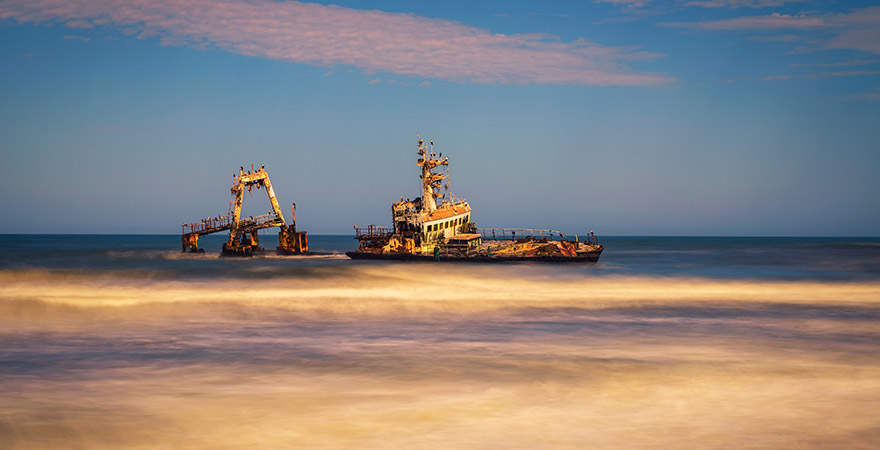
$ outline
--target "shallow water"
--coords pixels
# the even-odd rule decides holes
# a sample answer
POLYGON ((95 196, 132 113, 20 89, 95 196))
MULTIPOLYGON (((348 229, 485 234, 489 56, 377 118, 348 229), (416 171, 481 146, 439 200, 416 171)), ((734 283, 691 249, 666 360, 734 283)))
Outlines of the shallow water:
POLYGON ((202 240, 206 255, 180 255, 178 236, 1 236, 0 245, 0 440, 8 448, 539 448, 874 448, 880 437, 880 239, 683 238, 605 238, 603 259, 596 265, 485 265, 352 262, 340 254, 355 243, 350 237, 311 236, 311 247, 331 254, 319 257, 217 258, 220 240, 202 240))

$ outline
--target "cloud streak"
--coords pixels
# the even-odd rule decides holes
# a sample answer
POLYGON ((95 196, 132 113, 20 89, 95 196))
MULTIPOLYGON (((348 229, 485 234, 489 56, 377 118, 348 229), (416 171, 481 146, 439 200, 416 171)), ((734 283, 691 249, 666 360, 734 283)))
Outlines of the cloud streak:
POLYGON ((869 76, 880 75, 880 71, 874 70, 857 70, 855 71, 845 71, 823 72, 816 73, 805 75, 804 74, 803 78, 814 79, 820 79, 842 77, 869 76))
POLYGON ((874 90, 866 92, 860 92, 841 97, 842 100, 851 101, 879 102, 880 102, 880 88, 875 88, 874 90))
POLYGON ((827 20, 821 16, 790 15, 774 13, 769 15, 749 16, 726 19, 697 22, 670 22, 663 25, 674 27, 686 27, 717 31, 722 30, 748 30, 809 29, 825 28, 829 26, 827 20))
MULTIPOLYGON (((855 70, 853 71, 844 71, 822 72, 818 72, 799 75, 797 77, 803 79, 810 79, 814 80, 821 79, 845 77, 871 76, 880 75, 880 71, 876 70, 855 70)), ((764 81, 790 80, 796 77, 791 75, 772 75, 759 78, 764 81)))
POLYGON ((672 8, 689 7, 714 8, 726 8, 730 9, 747 8, 756 8, 776 7, 783 6, 789 3, 800 3, 808 0, 677 0, 674 2, 655 2, 662 5, 655 4, 654 0, 593 0, 594 3, 601 3, 610 4, 619 7, 623 12, 636 13, 644 12, 645 9, 652 7, 672 8))
POLYGON ((90 27, 117 29, 140 38, 158 38, 163 45, 215 48, 243 55, 322 66, 354 66, 369 74, 383 72, 401 75, 461 82, 490 83, 652 86, 674 82, 668 75, 636 71, 630 66, 633 62, 654 60, 664 55, 629 47, 603 46, 582 38, 567 43, 549 35, 505 35, 447 20, 421 17, 411 14, 355 9, 291 1, 132 0, 124 2, 109 0, 11 0, 0 3, 0 18, 27 23, 61 24, 82 29, 90 27))
POLYGON ((685 2, 683 6, 693 6, 707 8, 730 8, 734 9, 741 8, 759 8, 783 6, 788 3, 793 3, 802 2, 806 0, 698 0, 685 2))
POLYGON ((673 22, 663 24, 666 26, 691 28, 714 31, 763 31, 796 30, 819 32, 834 34, 831 38, 823 41, 822 47, 828 49, 848 49, 880 54, 880 6, 873 6, 846 13, 838 13, 818 15, 788 15, 776 13, 770 15, 748 16, 718 20, 695 22, 673 22))

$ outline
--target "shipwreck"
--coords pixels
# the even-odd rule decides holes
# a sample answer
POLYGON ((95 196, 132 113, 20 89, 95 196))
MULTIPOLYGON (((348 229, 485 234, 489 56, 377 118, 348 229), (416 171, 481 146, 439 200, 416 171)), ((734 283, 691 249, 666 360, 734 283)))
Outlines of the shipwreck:
POLYGON ((433 140, 428 144, 418 137, 418 166, 421 172, 422 195, 412 200, 403 198, 392 204, 392 226, 354 226, 358 249, 345 254, 353 259, 407 260, 482 262, 532 261, 553 262, 596 262, 604 249, 591 230, 582 240, 577 236, 570 237, 556 230, 507 228, 477 228, 471 217, 471 205, 464 199, 457 198, 448 191, 448 172, 449 158, 435 154, 433 140))
POLYGON ((203 253, 205 251, 197 246, 200 236, 229 230, 229 238, 222 244, 221 256, 251 256, 265 252, 259 243, 258 230, 279 226, 279 245, 276 249, 277 254, 308 254, 308 237, 306 231, 297 231, 295 219, 296 205, 292 204, 290 225, 285 221, 268 174, 262 165, 258 170, 251 166, 250 171, 241 166, 237 175, 233 173, 233 182, 231 190, 232 197, 230 201, 229 212, 225 215, 204 219, 199 222, 182 224, 182 252, 203 253), (267 214, 242 218, 241 213, 245 189, 251 193, 254 189, 266 191, 272 208, 267 214))

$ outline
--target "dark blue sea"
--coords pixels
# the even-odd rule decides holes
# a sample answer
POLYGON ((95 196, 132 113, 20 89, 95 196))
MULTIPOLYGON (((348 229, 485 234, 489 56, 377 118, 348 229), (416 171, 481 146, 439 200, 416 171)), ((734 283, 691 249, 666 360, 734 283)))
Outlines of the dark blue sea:
MULTIPOLYGON (((246 259, 219 257, 221 235, 201 238, 205 254, 181 254, 179 235, 0 235, 0 448, 193 448, 620 449, 803 449, 876 448, 880 430, 880 238, 599 237, 606 249, 597 264, 498 264, 367 262, 350 260, 343 254, 357 245, 351 236, 309 236, 314 256, 264 256, 246 259)), ((278 238, 271 233, 260 236, 264 248, 274 249, 278 238)))
MULTIPOLYGON (((606 248, 598 264, 572 265, 521 264, 513 266, 516 271, 534 272, 549 276, 556 274, 592 276, 633 275, 668 277, 702 277, 724 279, 741 279, 839 281, 880 280, 880 238, 729 237, 605 237, 600 241, 606 248)), ((261 236, 261 243, 268 251, 266 256, 244 261, 218 257, 225 236, 216 235, 203 237, 199 245, 207 252, 203 255, 180 254, 180 237, 176 235, 0 235, 0 270, 44 269, 49 270, 95 272, 121 270, 150 272, 154 276, 184 279, 188 277, 289 277, 300 268, 344 269, 353 266, 378 264, 348 260, 344 253, 355 249, 357 242, 352 236, 310 235, 311 250, 322 255, 310 257, 277 257, 272 250, 277 246, 277 236, 269 233, 261 236)))

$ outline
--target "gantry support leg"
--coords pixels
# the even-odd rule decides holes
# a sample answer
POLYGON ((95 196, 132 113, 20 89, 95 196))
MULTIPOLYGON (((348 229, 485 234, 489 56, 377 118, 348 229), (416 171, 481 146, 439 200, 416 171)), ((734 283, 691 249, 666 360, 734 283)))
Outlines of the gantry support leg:
POLYGON ((204 253, 203 249, 198 248, 198 243, 199 235, 196 233, 187 233, 181 235, 182 245, 182 252, 200 253, 204 253))
POLYGON ((277 254, 300 254, 309 253, 307 232, 302 231, 298 232, 294 223, 286 227, 281 227, 279 234, 279 246, 277 249, 277 254))

